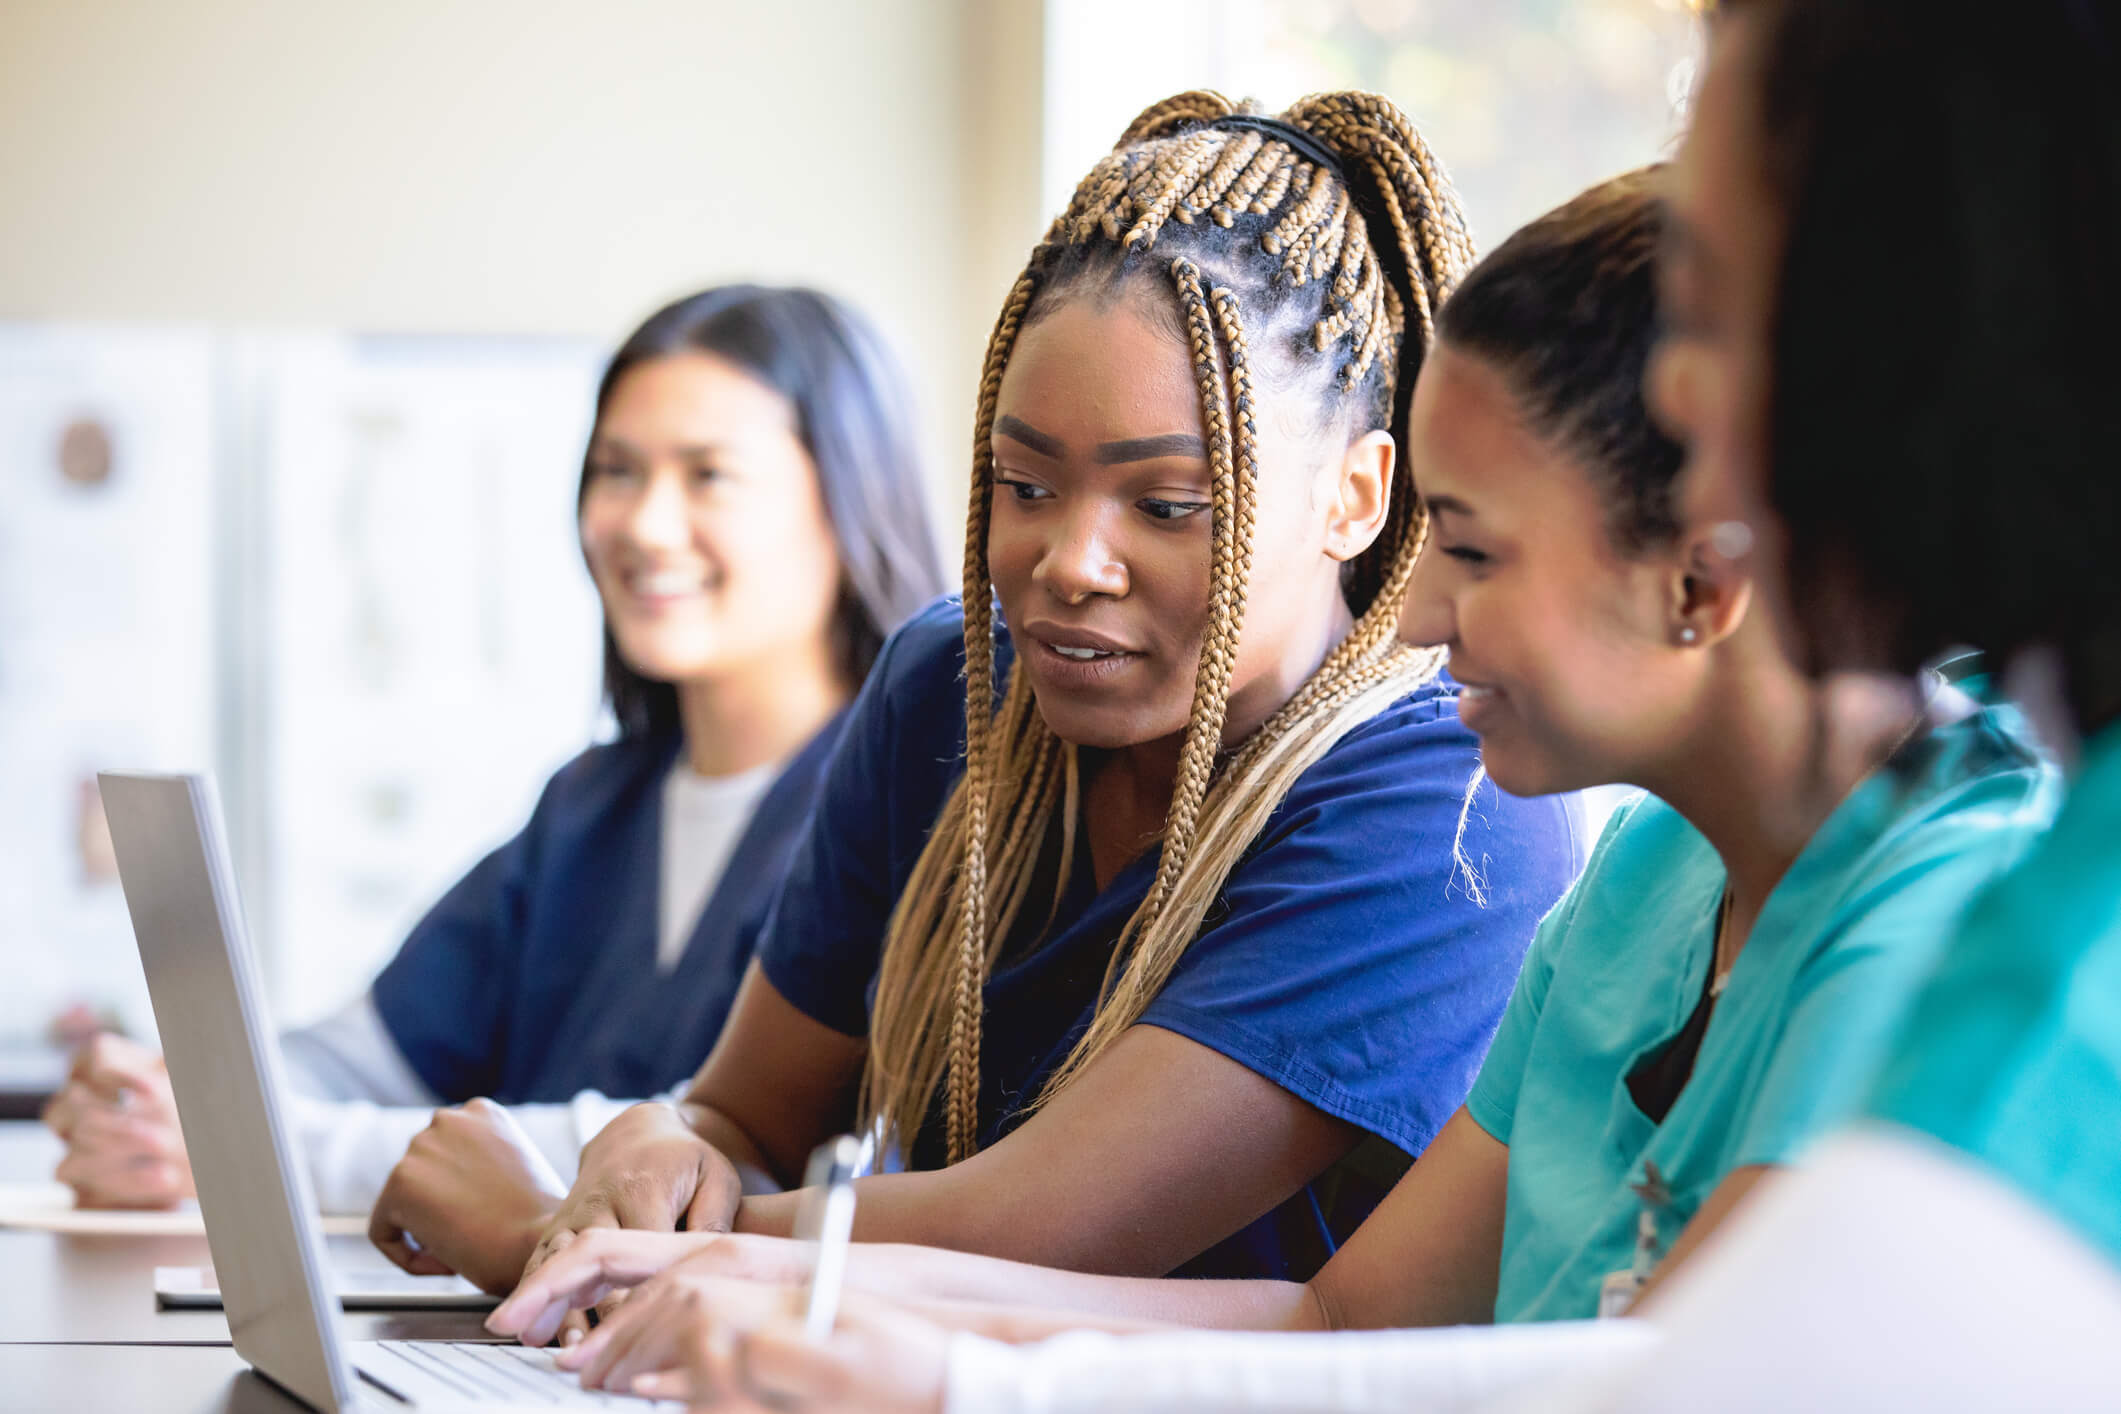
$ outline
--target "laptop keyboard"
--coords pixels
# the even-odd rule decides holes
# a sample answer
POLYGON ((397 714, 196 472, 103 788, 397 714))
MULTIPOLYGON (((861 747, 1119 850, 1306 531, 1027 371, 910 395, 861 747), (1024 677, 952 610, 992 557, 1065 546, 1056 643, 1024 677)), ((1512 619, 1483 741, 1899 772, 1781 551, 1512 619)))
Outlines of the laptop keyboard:
POLYGON ((683 1403, 649 1400, 625 1394, 583 1389, 576 1375, 559 1370, 553 1363, 553 1351, 508 1344, 401 1341, 361 1342, 360 1351, 374 1355, 356 1360, 361 1373, 374 1383, 412 1404, 467 1401, 637 1411, 684 1411, 683 1403))

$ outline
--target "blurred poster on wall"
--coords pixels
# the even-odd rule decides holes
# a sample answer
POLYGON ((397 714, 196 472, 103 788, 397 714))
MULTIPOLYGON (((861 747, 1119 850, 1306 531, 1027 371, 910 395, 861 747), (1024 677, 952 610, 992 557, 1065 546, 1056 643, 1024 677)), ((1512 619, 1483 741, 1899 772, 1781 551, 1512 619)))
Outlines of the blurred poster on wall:
POLYGON ((0 325, 0 640, 0 976, 0 1045, 49 1039, 54 1026, 118 1022, 146 1034, 152 1021, 94 784, 98 768, 212 769, 215 759, 213 360, 211 341, 202 331, 0 325))
POLYGON ((548 774, 587 743, 598 726, 599 616, 575 535, 573 502, 602 350, 571 339, 400 337, 0 324, 0 774, 0 1051, 112 1021, 151 1036, 153 1025, 92 779, 105 766, 214 771, 228 817, 240 890, 278 1020, 299 1024, 348 1000, 452 881, 522 824, 548 774))
POLYGON ((548 773, 589 742, 598 713, 600 618, 575 535, 574 500, 602 351, 580 342, 542 340, 251 336, 237 344, 230 368, 258 448, 250 471, 249 578, 236 611, 237 634, 257 655, 239 670, 245 717, 259 725, 246 792, 250 813, 267 824, 247 850, 270 892, 257 901, 274 939, 267 966, 281 1017, 307 1020, 353 996, 448 885, 524 822, 548 773))

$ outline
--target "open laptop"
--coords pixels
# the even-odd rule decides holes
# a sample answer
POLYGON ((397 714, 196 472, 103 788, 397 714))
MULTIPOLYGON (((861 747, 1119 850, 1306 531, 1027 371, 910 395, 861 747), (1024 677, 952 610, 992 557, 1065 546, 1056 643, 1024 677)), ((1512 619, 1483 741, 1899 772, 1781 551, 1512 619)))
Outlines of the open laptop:
POLYGON ((270 1381, 321 1411, 436 1410, 571 1406, 645 1410, 683 1407, 582 1389, 575 1377, 554 1369, 549 1353, 514 1345, 442 1342, 353 1342, 343 1337, 306 1168, 296 1161, 285 1111, 279 1058, 241 916, 217 798, 209 777, 105 772, 98 781, 161 1039, 235 1350, 270 1381))

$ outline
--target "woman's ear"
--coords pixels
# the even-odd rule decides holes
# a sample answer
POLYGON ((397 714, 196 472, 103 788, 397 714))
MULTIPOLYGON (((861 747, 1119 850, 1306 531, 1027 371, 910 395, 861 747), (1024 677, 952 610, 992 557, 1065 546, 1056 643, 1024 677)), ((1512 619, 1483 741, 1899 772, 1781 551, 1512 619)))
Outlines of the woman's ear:
POLYGON ((1705 647, 1731 636, 1746 619, 1754 589, 1753 577, 1744 571, 1745 562, 1731 559, 1714 542, 1714 526, 1697 533, 1688 533, 1679 548, 1667 598, 1672 641, 1680 647, 1705 647))
POLYGON ((1325 528, 1324 547, 1326 555, 1340 562, 1351 561, 1368 549, 1382 532, 1390 506, 1392 478, 1397 448, 1390 432, 1375 429, 1352 442, 1341 460, 1325 528))

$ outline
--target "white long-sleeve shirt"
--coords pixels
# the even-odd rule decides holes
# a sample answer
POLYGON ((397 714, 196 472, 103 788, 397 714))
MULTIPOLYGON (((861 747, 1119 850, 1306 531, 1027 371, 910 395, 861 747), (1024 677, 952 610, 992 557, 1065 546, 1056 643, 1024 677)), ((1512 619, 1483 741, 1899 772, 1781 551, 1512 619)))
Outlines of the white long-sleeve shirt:
POLYGON ((1306 1334, 1192 1331, 1124 1336, 1080 1331, 1029 1345, 1010 1345, 967 1334, 952 1338, 946 1406, 948 1414, 1074 1414, 1092 1411, 1271 1411, 1275 1414, 1443 1414, 1477 1409, 1563 1374, 1592 1378, 1634 1363, 1655 1344, 1656 1330, 1640 1320, 1611 1320, 1375 1332, 1306 1334))
MULTIPOLYGON (((282 1034, 282 1056, 294 1095, 293 1120, 319 1206, 326 1213, 366 1213, 395 1165, 444 1099, 430 1090, 399 1049, 366 993, 341 1011, 311 1026, 282 1034)), ((663 803, 657 967, 666 972, 675 966, 759 801, 786 763, 773 762, 728 778, 701 778, 681 759, 666 780, 663 803)), ((511 1105, 508 1111, 564 1183, 571 1183, 578 1172, 580 1148, 636 1098, 611 1098, 587 1089, 565 1102, 511 1105)))
MULTIPOLYGON (((320 1210, 327 1213, 366 1213, 395 1165, 444 1100, 429 1090, 397 1048, 366 993, 331 1018, 281 1037, 282 1054, 293 1095, 292 1118, 320 1210)), ((509 1106, 508 1111, 564 1183, 574 1181, 582 1146, 634 1099, 610 1099, 591 1089, 566 1102, 509 1106)))

